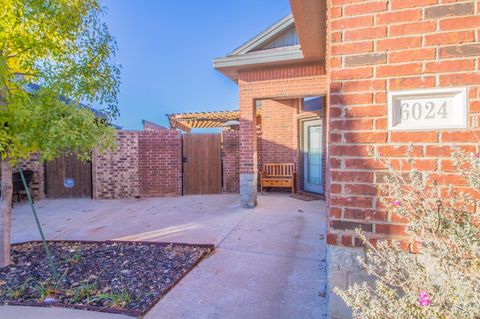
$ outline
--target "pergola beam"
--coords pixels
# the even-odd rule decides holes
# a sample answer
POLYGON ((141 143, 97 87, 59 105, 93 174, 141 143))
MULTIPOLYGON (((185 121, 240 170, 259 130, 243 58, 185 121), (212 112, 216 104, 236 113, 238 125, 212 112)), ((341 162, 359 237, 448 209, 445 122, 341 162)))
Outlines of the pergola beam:
POLYGON ((168 116, 171 128, 179 129, 186 132, 190 132, 194 128, 219 128, 224 126, 226 122, 235 121, 239 121, 240 118, 239 111, 218 111, 216 112, 208 112, 186 113, 169 114, 168 116))

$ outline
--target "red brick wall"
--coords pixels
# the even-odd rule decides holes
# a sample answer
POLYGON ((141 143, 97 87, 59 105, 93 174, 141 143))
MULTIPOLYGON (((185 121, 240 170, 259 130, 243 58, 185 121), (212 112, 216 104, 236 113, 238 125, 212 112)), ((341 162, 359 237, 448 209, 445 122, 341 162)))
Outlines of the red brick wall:
POLYGON ((222 151, 223 167, 223 191, 227 193, 238 193, 240 180, 239 179, 239 131, 224 131, 222 133, 223 147, 222 151))
POLYGON ((297 118, 299 99, 287 99, 285 100, 262 100, 261 115, 261 134, 258 141, 258 168, 261 172, 264 163, 295 163, 298 170, 299 151, 298 146, 298 123, 297 118))
POLYGON ((93 163, 93 176, 94 198, 112 199, 117 198, 148 197, 154 196, 181 195, 182 191, 181 166, 181 134, 177 131, 165 129, 166 130, 138 131, 118 131, 117 144, 117 149, 103 154, 94 154, 93 163))
POLYGON ((254 82, 276 80, 282 80, 298 78, 321 75, 325 75, 325 66, 321 63, 310 63, 306 64, 297 64, 280 66, 266 67, 265 68, 248 70, 242 72, 240 77, 242 81, 249 82, 254 82))
POLYGON ((181 132, 174 130, 158 130, 156 131, 144 131, 139 134, 139 153, 138 158, 139 164, 140 190, 141 196, 146 197, 151 196, 182 195, 182 147, 181 132))
POLYGON ((454 182, 454 174, 445 171, 448 166, 449 147, 451 142, 478 152, 480 107, 480 74, 479 70, 480 42, 480 18, 478 1, 405 0, 375 1, 346 0, 329 0, 329 21, 327 62, 330 81, 330 168, 331 180, 329 202, 329 244, 354 245, 353 229, 359 227, 370 233, 371 237, 402 236, 404 229, 403 222, 383 209, 374 187, 382 178, 382 168, 374 159, 371 154, 400 161, 405 159, 407 147, 412 141, 419 169, 446 176, 445 182, 454 182), (387 132, 386 93, 392 90, 444 87, 463 86, 468 87, 469 103, 469 129, 462 131, 387 132))

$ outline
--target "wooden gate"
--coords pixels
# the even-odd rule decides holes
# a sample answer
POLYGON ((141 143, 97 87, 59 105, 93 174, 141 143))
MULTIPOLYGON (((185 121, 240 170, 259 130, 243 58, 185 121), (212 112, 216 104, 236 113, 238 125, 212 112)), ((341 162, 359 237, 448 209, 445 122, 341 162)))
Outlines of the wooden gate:
POLYGON ((48 198, 92 198, 92 166, 90 162, 85 163, 72 156, 63 156, 55 160, 46 163, 46 194, 48 198))
POLYGON ((198 194, 214 194, 221 193, 222 186, 221 183, 221 134, 183 134, 183 191, 185 195, 198 194))

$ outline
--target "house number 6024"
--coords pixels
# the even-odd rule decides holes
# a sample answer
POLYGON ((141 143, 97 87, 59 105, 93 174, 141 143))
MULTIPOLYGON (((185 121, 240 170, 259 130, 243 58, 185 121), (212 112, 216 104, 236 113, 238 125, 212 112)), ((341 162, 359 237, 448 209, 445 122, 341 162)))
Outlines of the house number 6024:
POLYGON ((467 127, 468 111, 467 107, 468 103, 467 88, 463 87, 458 88, 454 87, 441 88, 419 89, 404 91, 405 90, 388 92, 387 97, 388 125, 389 130, 394 131, 398 131, 409 130, 414 131, 423 130, 458 129, 467 127))
POLYGON ((436 118, 446 119, 448 118, 447 107, 447 102, 445 101, 441 104, 436 104, 433 102, 429 101, 423 104, 419 102, 411 103, 406 102, 401 104, 401 117, 402 121, 406 121, 411 119, 415 120, 428 119, 438 119, 436 118))

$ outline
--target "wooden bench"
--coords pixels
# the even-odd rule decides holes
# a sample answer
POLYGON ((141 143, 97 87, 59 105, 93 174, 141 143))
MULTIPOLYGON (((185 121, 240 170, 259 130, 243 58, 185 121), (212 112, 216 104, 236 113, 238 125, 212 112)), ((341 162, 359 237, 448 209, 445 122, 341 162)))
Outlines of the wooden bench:
POLYGON ((268 163, 263 165, 263 170, 261 174, 260 180, 261 186, 261 192, 263 193, 265 187, 274 187, 291 188, 292 194, 295 192, 295 165, 292 163, 268 163))

